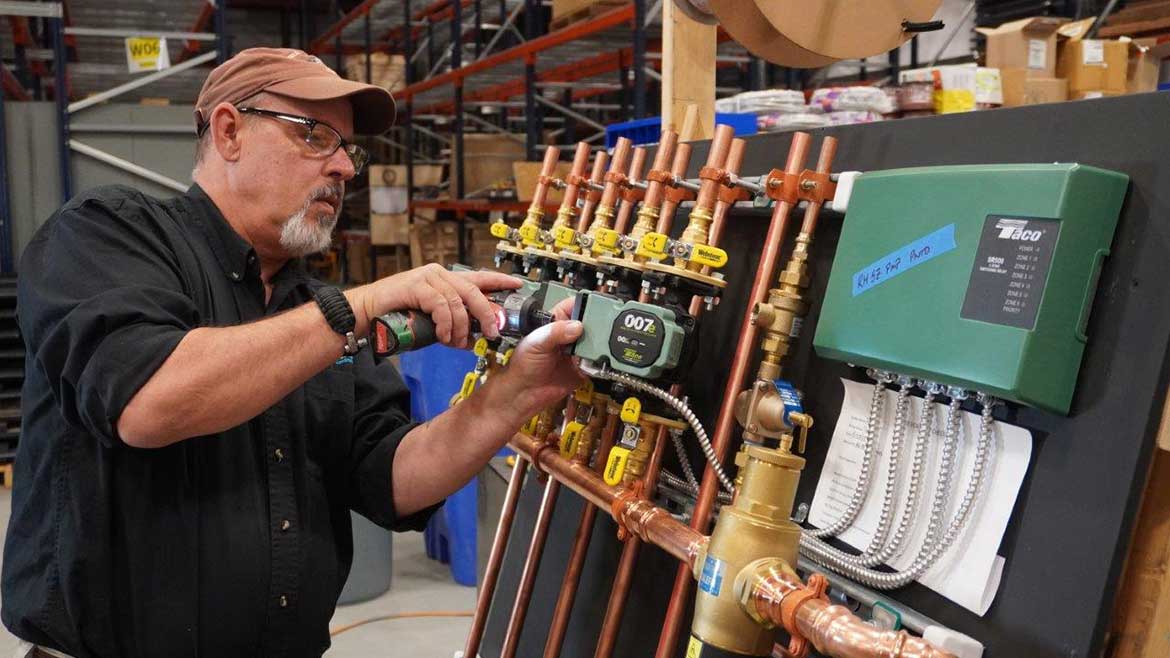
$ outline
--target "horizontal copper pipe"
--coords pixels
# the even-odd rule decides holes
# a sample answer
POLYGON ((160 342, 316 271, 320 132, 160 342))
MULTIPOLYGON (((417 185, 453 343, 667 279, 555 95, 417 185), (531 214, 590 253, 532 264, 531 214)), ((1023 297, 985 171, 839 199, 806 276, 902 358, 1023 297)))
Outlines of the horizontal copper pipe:
POLYGON ((516 456, 501 510, 500 516, 477 599, 475 613, 464 650, 464 656, 477 656, 492 599, 494 594, 523 484, 528 462, 522 458, 516 456))
POLYGON ((636 496, 626 488, 607 485, 593 470, 583 465, 564 458, 554 449, 541 449, 540 443, 531 437, 519 433, 512 436, 510 446, 520 454, 533 461, 535 465, 583 497, 589 502, 610 513, 617 522, 624 524, 631 533, 660 547, 675 558, 692 567, 709 538, 676 520, 666 511, 636 496), (615 506, 620 497, 621 503, 615 506))
POLYGON ((758 570, 751 580, 745 605, 754 618, 760 619, 805 639, 822 654, 836 658, 956 658, 953 654, 936 648, 930 643, 905 631, 883 631, 861 620, 845 607, 832 604, 821 596, 809 595, 811 589, 789 570, 778 568, 758 570))

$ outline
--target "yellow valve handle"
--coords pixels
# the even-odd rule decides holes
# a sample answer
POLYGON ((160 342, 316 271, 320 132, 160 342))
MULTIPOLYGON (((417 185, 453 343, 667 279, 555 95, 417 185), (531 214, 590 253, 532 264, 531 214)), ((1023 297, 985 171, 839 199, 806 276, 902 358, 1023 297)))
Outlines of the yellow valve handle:
POLYGON ((489 348, 488 341, 484 338, 481 337, 474 342, 473 352, 476 356, 482 358, 487 355, 489 348))
POLYGON ((595 253, 602 254, 615 254, 621 251, 618 245, 621 236, 617 231, 608 228, 600 227, 595 231, 594 238, 594 242, 592 248, 595 253))
POLYGON ((490 235, 499 239, 508 239, 509 227, 505 222, 497 222, 490 225, 490 235))
POLYGON ((657 260, 661 260, 667 256, 667 250, 669 243, 669 237, 664 234, 652 232, 642 237, 638 244, 636 251, 636 255, 647 258, 657 260))
POLYGON ((574 392, 574 397, 579 403, 590 404, 594 393, 594 388, 591 380, 585 380, 574 392))
POLYGON ((465 377, 458 396, 460 400, 467 399, 473 393, 479 378, 479 372, 468 372, 465 377))
POLYGON ((539 415, 532 417, 521 429, 522 432, 530 436, 535 436, 535 432, 539 421, 539 415))
POLYGON ((615 486, 621 483, 628 461, 631 450, 620 446, 615 446, 611 449, 604 473, 604 481, 611 486, 615 486))
POLYGON ((632 424, 637 423, 641 412, 641 401, 634 397, 630 397, 624 401, 620 414, 620 419, 624 422, 632 424))
POLYGON ((728 261, 728 255, 724 250, 707 245, 695 245, 689 260, 696 263, 718 269, 726 265, 728 261))
POLYGON ((559 449, 561 456, 567 459, 572 457, 576 453, 580 438, 585 425, 577 421, 573 421, 567 424, 560 440, 559 449))
POLYGON ((520 227, 519 232, 523 244, 536 247, 543 246, 543 242, 540 238, 540 226, 533 224, 525 224, 520 227))
POLYGON ((500 365, 506 365, 510 360, 515 352, 515 348, 509 348, 503 355, 502 359, 500 361, 500 365))
POLYGON ((553 234, 555 246, 562 250, 576 251, 579 249, 576 236, 576 231, 568 226, 559 226, 554 229, 553 234))

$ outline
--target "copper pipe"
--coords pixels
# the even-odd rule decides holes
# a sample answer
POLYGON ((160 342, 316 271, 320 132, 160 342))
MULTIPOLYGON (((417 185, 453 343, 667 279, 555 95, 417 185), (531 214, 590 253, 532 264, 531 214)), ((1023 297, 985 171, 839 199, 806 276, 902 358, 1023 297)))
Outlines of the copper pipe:
MULTIPOLYGON (((554 611, 545 647, 544 658, 556 658, 560 654, 565 636, 592 534, 598 507, 587 502, 584 506, 554 611)), ((609 452, 615 442, 618 416, 610 412, 607 418, 595 458, 594 470, 599 476, 604 472, 609 452)))
POLYGON ((546 202, 549 189, 549 185, 548 178, 552 176, 555 172, 556 165, 560 156, 560 151, 558 148, 549 146, 545 152, 540 173, 530 208, 538 209, 542 210, 546 202))
MULTIPOLYGON (((536 526, 530 543, 529 550, 522 572, 518 591, 506 630, 500 654, 501 658, 515 658, 528 607, 533 591, 539 567, 561 484, 557 479, 550 477, 545 487, 537 517, 536 526)), ((554 448, 545 452, 555 452, 554 448)))
MULTIPOLYGON (((817 173, 829 173, 837 149, 838 139, 828 136, 823 139, 816 168, 817 173)), ((815 231, 821 203, 809 203, 806 208, 800 232, 806 234, 812 235, 815 231)))
MULTIPOLYGON (((721 240, 726 219, 734 204, 719 200, 715 204, 712 214, 712 220, 709 231, 709 245, 716 246, 721 240)), ((737 176, 740 172, 746 149, 746 141, 739 138, 732 140, 724 166, 724 170, 737 176)))
POLYGON ((464 656, 477 656, 491 603, 497 583, 503 559, 526 473, 527 461, 517 455, 506 492, 497 528, 490 551, 482 582, 478 593, 475 612, 464 650, 464 656))
POLYGON ((744 606, 749 614, 760 622, 784 628, 788 633, 805 639, 822 654, 839 658, 956 658, 953 654, 936 648, 928 642, 903 631, 883 631, 864 622, 843 606, 833 605, 810 585, 806 585, 789 569, 775 561, 765 561, 764 565, 758 565, 748 584, 749 589, 744 606))
POLYGON ((569 208, 575 210, 580 191, 580 185, 574 182, 574 177, 583 175, 588 164, 591 148, 587 142, 579 142, 575 150, 570 177, 565 186, 562 196, 561 209, 569 208))
MULTIPOLYGON (((679 143, 676 149, 671 168, 671 174, 677 178, 682 178, 686 173, 693 148, 690 143, 679 143)), ((674 218, 679 203, 668 198, 662 204, 658 222, 655 229, 657 233, 670 234, 674 218)))
MULTIPOLYGON (((651 166, 651 170, 664 170, 670 165, 678 140, 678 133, 669 129, 662 132, 655 156, 651 166)), ((659 208, 663 201, 663 186, 661 182, 651 181, 647 183, 647 188, 643 203, 646 207, 659 208)))
MULTIPOLYGON (((609 172, 624 174, 627 167, 632 142, 627 138, 619 137, 614 149, 609 168, 609 172)), ((619 185, 607 177, 599 206, 612 209, 616 204, 619 185)))
MULTIPOLYGON (((751 320, 752 308, 765 300, 774 276, 780 248, 787 231, 788 216, 791 210, 790 203, 778 202, 774 208, 764 246, 741 327, 712 441, 716 456, 722 462, 726 457, 735 423, 735 403, 750 364, 756 341, 756 329, 751 320)), ((673 658, 692 580, 690 571, 680 568, 677 572, 655 658, 673 658)), ((690 526, 700 532, 705 530, 709 521, 718 487, 718 483, 713 470, 707 465, 704 471, 690 526)), ((785 168, 787 173, 798 174, 806 158, 810 139, 808 133, 794 132, 785 168)))
MULTIPOLYGON (((642 147, 634 147, 627 177, 629 183, 641 180, 646 158, 646 149, 642 147)), ((623 201, 620 206, 612 229, 621 235, 627 233, 629 220, 633 213, 633 209, 637 205, 636 201, 623 201)))
MULTIPOLYGON (((600 193, 591 189, 586 192, 586 199, 582 206, 576 228, 577 233, 585 233, 600 199, 600 193)), ((609 161, 609 154, 604 151, 599 151, 595 157, 589 180, 590 183, 597 184, 601 183, 609 161)))
MULTIPOLYGON (((710 149, 706 163, 706 167, 722 169, 727 158, 734 132, 731 126, 721 124, 716 126, 715 133, 712 139, 710 149)), ((701 179, 700 188, 694 207, 709 210, 714 206, 719 185, 719 181, 708 179, 701 179)))
POLYGON ((702 553, 708 541, 707 537, 676 520, 670 513, 635 495, 633 491, 622 487, 611 487, 589 467, 562 457, 556 450, 540 448, 541 442, 520 432, 511 438, 510 447, 531 460, 539 468, 612 516, 633 534, 660 547, 669 554, 692 567, 702 553))

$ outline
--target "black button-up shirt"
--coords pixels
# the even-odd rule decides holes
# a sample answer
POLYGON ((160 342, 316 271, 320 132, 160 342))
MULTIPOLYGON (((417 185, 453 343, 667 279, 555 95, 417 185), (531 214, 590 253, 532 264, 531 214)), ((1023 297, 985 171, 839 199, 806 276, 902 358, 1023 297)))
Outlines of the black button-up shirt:
MULTIPOLYGON (((120 441, 115 424, 125 406, 192 328, 253 322, 311 300, 317 285, 294 260, 273 277, 273 293, 267 304, 255 251, 232 229, 207 195, 195 185, 186 195, 163 201, 124 187, 103 187, 72 199, 38 231, 20 261, 18 316, 27 349, 21 439, 17 454, 12 513, 3 556, 3 623, 20 638, 79 657, 152 657, 319 656, 329 645, 328 624, 352 560, 351 509, 390 529, 420 529, 432 510, 397 518, 391 496, 392 461, 402 437, 410 430, 408 392, 392 364, 375 361, 369 351, 340 359, 255 419, 215 435, 192 438, 158 450, 135 449, 120 441)), ((250 377, 246 360, 230 376, 250 377)))

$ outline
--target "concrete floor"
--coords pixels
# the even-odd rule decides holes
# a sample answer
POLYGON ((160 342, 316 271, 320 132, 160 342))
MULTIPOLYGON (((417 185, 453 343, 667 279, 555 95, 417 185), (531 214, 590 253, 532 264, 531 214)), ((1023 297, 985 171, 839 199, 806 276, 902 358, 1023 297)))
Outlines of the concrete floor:
MULTIPOLYGON (((455 584, 447 566, 426 558, 422 533, 394 534, 393 547, 393 571, 391 591, 378 598, 367 602, 339 607, 332 618, 331 628, 379 616, 403 612, 426 611, 472 611, 475 603, 475 589, 455 584)), ((329 658, 373 658, 399 656, 416 656, 422 658, 449 658, 461 648, 470 626, 470 617, 454 618, 414 619, 379 621, 353 628, 334 637, 332 649, 325 654, 329 658)), ((0 488, 0 544, 6 530, 11 507, 11 490, 0 488)), ((12 656, 17 643, 16 639, 0 626, 0 658, 12 656)))

